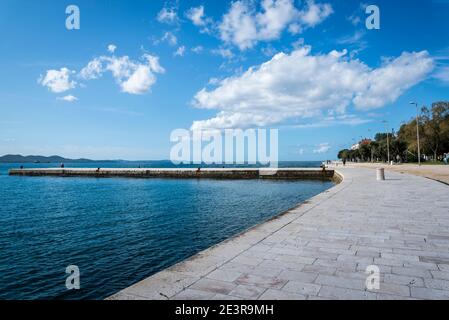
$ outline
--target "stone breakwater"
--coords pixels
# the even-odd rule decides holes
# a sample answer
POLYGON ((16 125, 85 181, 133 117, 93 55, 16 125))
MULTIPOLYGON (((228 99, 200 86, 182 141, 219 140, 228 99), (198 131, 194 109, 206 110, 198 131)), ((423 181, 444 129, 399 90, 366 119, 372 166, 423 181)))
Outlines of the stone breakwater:
POLYGON ((221 179, 302 179, 325 180, 334 180, 338 182, 341 178, 332 170, 292 168, 272 169, 268 168, 258 169, 239 168, 189 169, 169 169, 121 168, 99 169, 91 168, 49 168, 45 169, 11 169, 8 175, 21 176, 40 176, 73 177, 89 177, 102 178, 115 177, 138 178, 178 178, 187 179, 198 178, 221 179))

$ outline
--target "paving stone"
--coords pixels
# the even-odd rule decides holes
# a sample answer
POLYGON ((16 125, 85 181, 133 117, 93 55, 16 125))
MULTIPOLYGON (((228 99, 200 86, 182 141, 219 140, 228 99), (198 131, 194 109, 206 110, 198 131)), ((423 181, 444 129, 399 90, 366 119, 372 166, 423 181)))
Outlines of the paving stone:
POLYGON ((215 280, 219 280, 228 282, 232 282, 234 281, 242 275, 242 273, 238 272, 220 269, 218 269, 214 271, 207 275, 207 278, 215 280))
POLYGON ((380 288, 375 290, 369 290, 370 292, 381 293, 396 295, 404 297, 410 297, 410 288, 409 286, 391 283, 385 282, 381 282, 380 284, 380 288))
POLYGON ((282 291, 284 291, 301 294, 304 295, 317 295, 321 287, 321 286, 316 284, 306 283, 295 281, 289 281, 282 289, 282 291))
POLYGON ((295 281, 307 283, 311 283, 318 277, 318 273, 306 272, 301 272, 289 270, 284 270, 279 276, 280 278, 292 281, 295 281))
POLYGON ((420 261, 419 257, 417 256, 409 255, 405 255, 393 253, 382 253, 381 256, 382 259, 389 260, 408 261, 416 261, 416 262, 420 261))
POLYGON ((314 266, 315 265, 330 267, 335 268, 340 271, 343 271, 352 272, 356 271, 357 263, 353 262, 347 262, 332 260, 318 259, 314 262, 314 266))
POLYGON ((244 300, 244 298, 238 297, 227 295, 220 294, 216 294, 210 299, 213 300, 244 300))
POLYGON ((438 264, 438 269, 441 271, 445 272, 449 272, 449 264, 438 264))
POLYGON ((302 270, 303 272, 308 273, 322 274, 333 275, 336 271, 337 269, 333 267, 317 265, 305 265, 303 269, 302 270))
POLYGON ((407 297, 396 295, 380 293, 378 294, 377 295, 377 300, 418 300, 410 297, 407 297))
POLYGON ((378 251, 359 250, 358 250, 356 252, 356 256, 366 257, 379 258, 380 258, 381 253, 378 251))
POLYGON ((409 268, 397 267, 393 267, 392 269, 392 273, 394 274, 411 276, 415 276, 423 278, 431 278, 431 276, 430 271, 418 268, 409 268))
POLYGON ((428 288, 415 287, 411 287, 411 296, 415 298, 429 300, 445 300, 449 299, 449 291, 440 290, 428 288))
POLYGON ((206 291, 215 293, 220 294, 229 294, 236 286, 235 284, 228 282, 215 280, 204 278, 198 281, 190 286, 189 288, 197 290, 206 291))
POLYGON ((258 297, 267 289, 261 287, 245 285, 238 285, 235 289, 230 292, 230 296, 235 296, 241 298, 251 299, 253 300, 258 299, 258 297))
POLYGON ((186 289, 178 294, 174 297, 171 299, 176 300, 205 300, 212 299, 213 296, 214 298, 215 293, 211 292, 204 291, 192 289, 186 289))
POLYGON ((449 280, 449 272, 439 271, 430 271, 433 277, 434 278, 436 279, 449 280))
POLYGON ((262 266, 258 265, 260 266, 257 266, 247 274, 255 275, 264 276, 270 275, 268 276, 274 277, 278 276, 282 271, 282 267, 274 268, 262 266))
POLYGON ((449 293, 449 281, 438 279, 426 279, 424 280, 425 284, 425 287, 442 290, 448 291, 449 293))
POLYGON ((393 274, 385 274, 384 277, 384 281, 387 283, 393 283, 402 285, 411 286, 424 287, 424 283, 423 279, 415 276, 405 276, 393 274))
POLYGON ((306 257, 295 255, 284 255, 280 254, 282 255, 277 255, 275 259, 276 260, 284 262, 289 262, 296 263, 300 265, 310 265, 314 263, 316 259, 317 258, 311 257, 306 257))
MULTIPOLYGON (((288 269, 290 270, 301 271, 304 267, 306 265, 288 261, 270 260, 263 260, 265 261, 261 262, 259 266, 255 267, 255 269, 261 268, 262 271, 264 267, 265 268, 269 268, 278 273, 276 275, 280 273, 283 269, 288 269)), ((255 272, 251 272, 249 273, 253 273, 255 272)))
POLYGON ((231 261, 231 262, 243 264, 252 266, 256 266, 260 264, 263 260, 262 258, 248 257, 241 255, 239 255, 231 261))
POLYGON ((263 293, 259 300, 305 300, 306 296, 300 294, 273 289, 269 289, 263 293))
POLYGON ((283 287, 287 282, 285 279, 276 277, 262 276, 248 274, 244 274, 235 281, 235 283, 239 284, 248 285, 253 285, 262 287, 267 288, 274 288, 279 289, 283 287))
POLYGON ((375 293, 365 291, 349 289, 325 286, 322 286, 318 295, 321 297, 338 300, 376 300, 377 297, 375 293))
POLYGON ((315 281, 315 283, 328 286, 332 286, 342 288, 354 289, 361 290, 365 290, 366 280, 354 279, 346 278, 335 276, 323 275, 319 275, 315 281))

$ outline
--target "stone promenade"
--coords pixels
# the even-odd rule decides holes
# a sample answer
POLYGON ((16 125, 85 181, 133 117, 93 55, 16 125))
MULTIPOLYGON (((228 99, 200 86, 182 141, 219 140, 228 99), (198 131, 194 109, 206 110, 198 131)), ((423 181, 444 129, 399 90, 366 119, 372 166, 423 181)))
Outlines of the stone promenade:
POLYGON ((449 299, 449 187, 441 183, 417 176, 387 172, 387 181, 376 182, 374 170, 359 168, 339 168, 338 172, 345 177, 341 184, 311 199, 297 208, 241 234, 119 292, 108 299, 343 299, 449 299), (381 272, 380 290, 366 290, 366 267, 370 265, 377 265, 381 272))

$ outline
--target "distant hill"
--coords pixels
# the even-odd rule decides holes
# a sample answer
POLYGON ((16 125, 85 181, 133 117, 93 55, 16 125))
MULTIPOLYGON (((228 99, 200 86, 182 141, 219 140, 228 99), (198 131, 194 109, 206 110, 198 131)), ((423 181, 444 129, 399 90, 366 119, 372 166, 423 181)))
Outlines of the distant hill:
POLYGON ((76 163, 93 162, 93 160, 85 159, 69 159, 58 156, 51 156, 47 157, 43 156, 37 156, 29 155, 31 156, 13 155, 7 155, 0 157, 0 163, 76 163))

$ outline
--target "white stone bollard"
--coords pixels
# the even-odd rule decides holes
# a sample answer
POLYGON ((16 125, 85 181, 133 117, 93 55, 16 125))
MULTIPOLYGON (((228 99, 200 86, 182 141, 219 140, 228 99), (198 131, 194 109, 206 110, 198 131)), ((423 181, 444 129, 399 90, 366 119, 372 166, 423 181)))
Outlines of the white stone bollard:
POLYGON ((384 168, 378 168, 377 171, 377 181, 384 181, 385 179, 385 172, 384 168))

